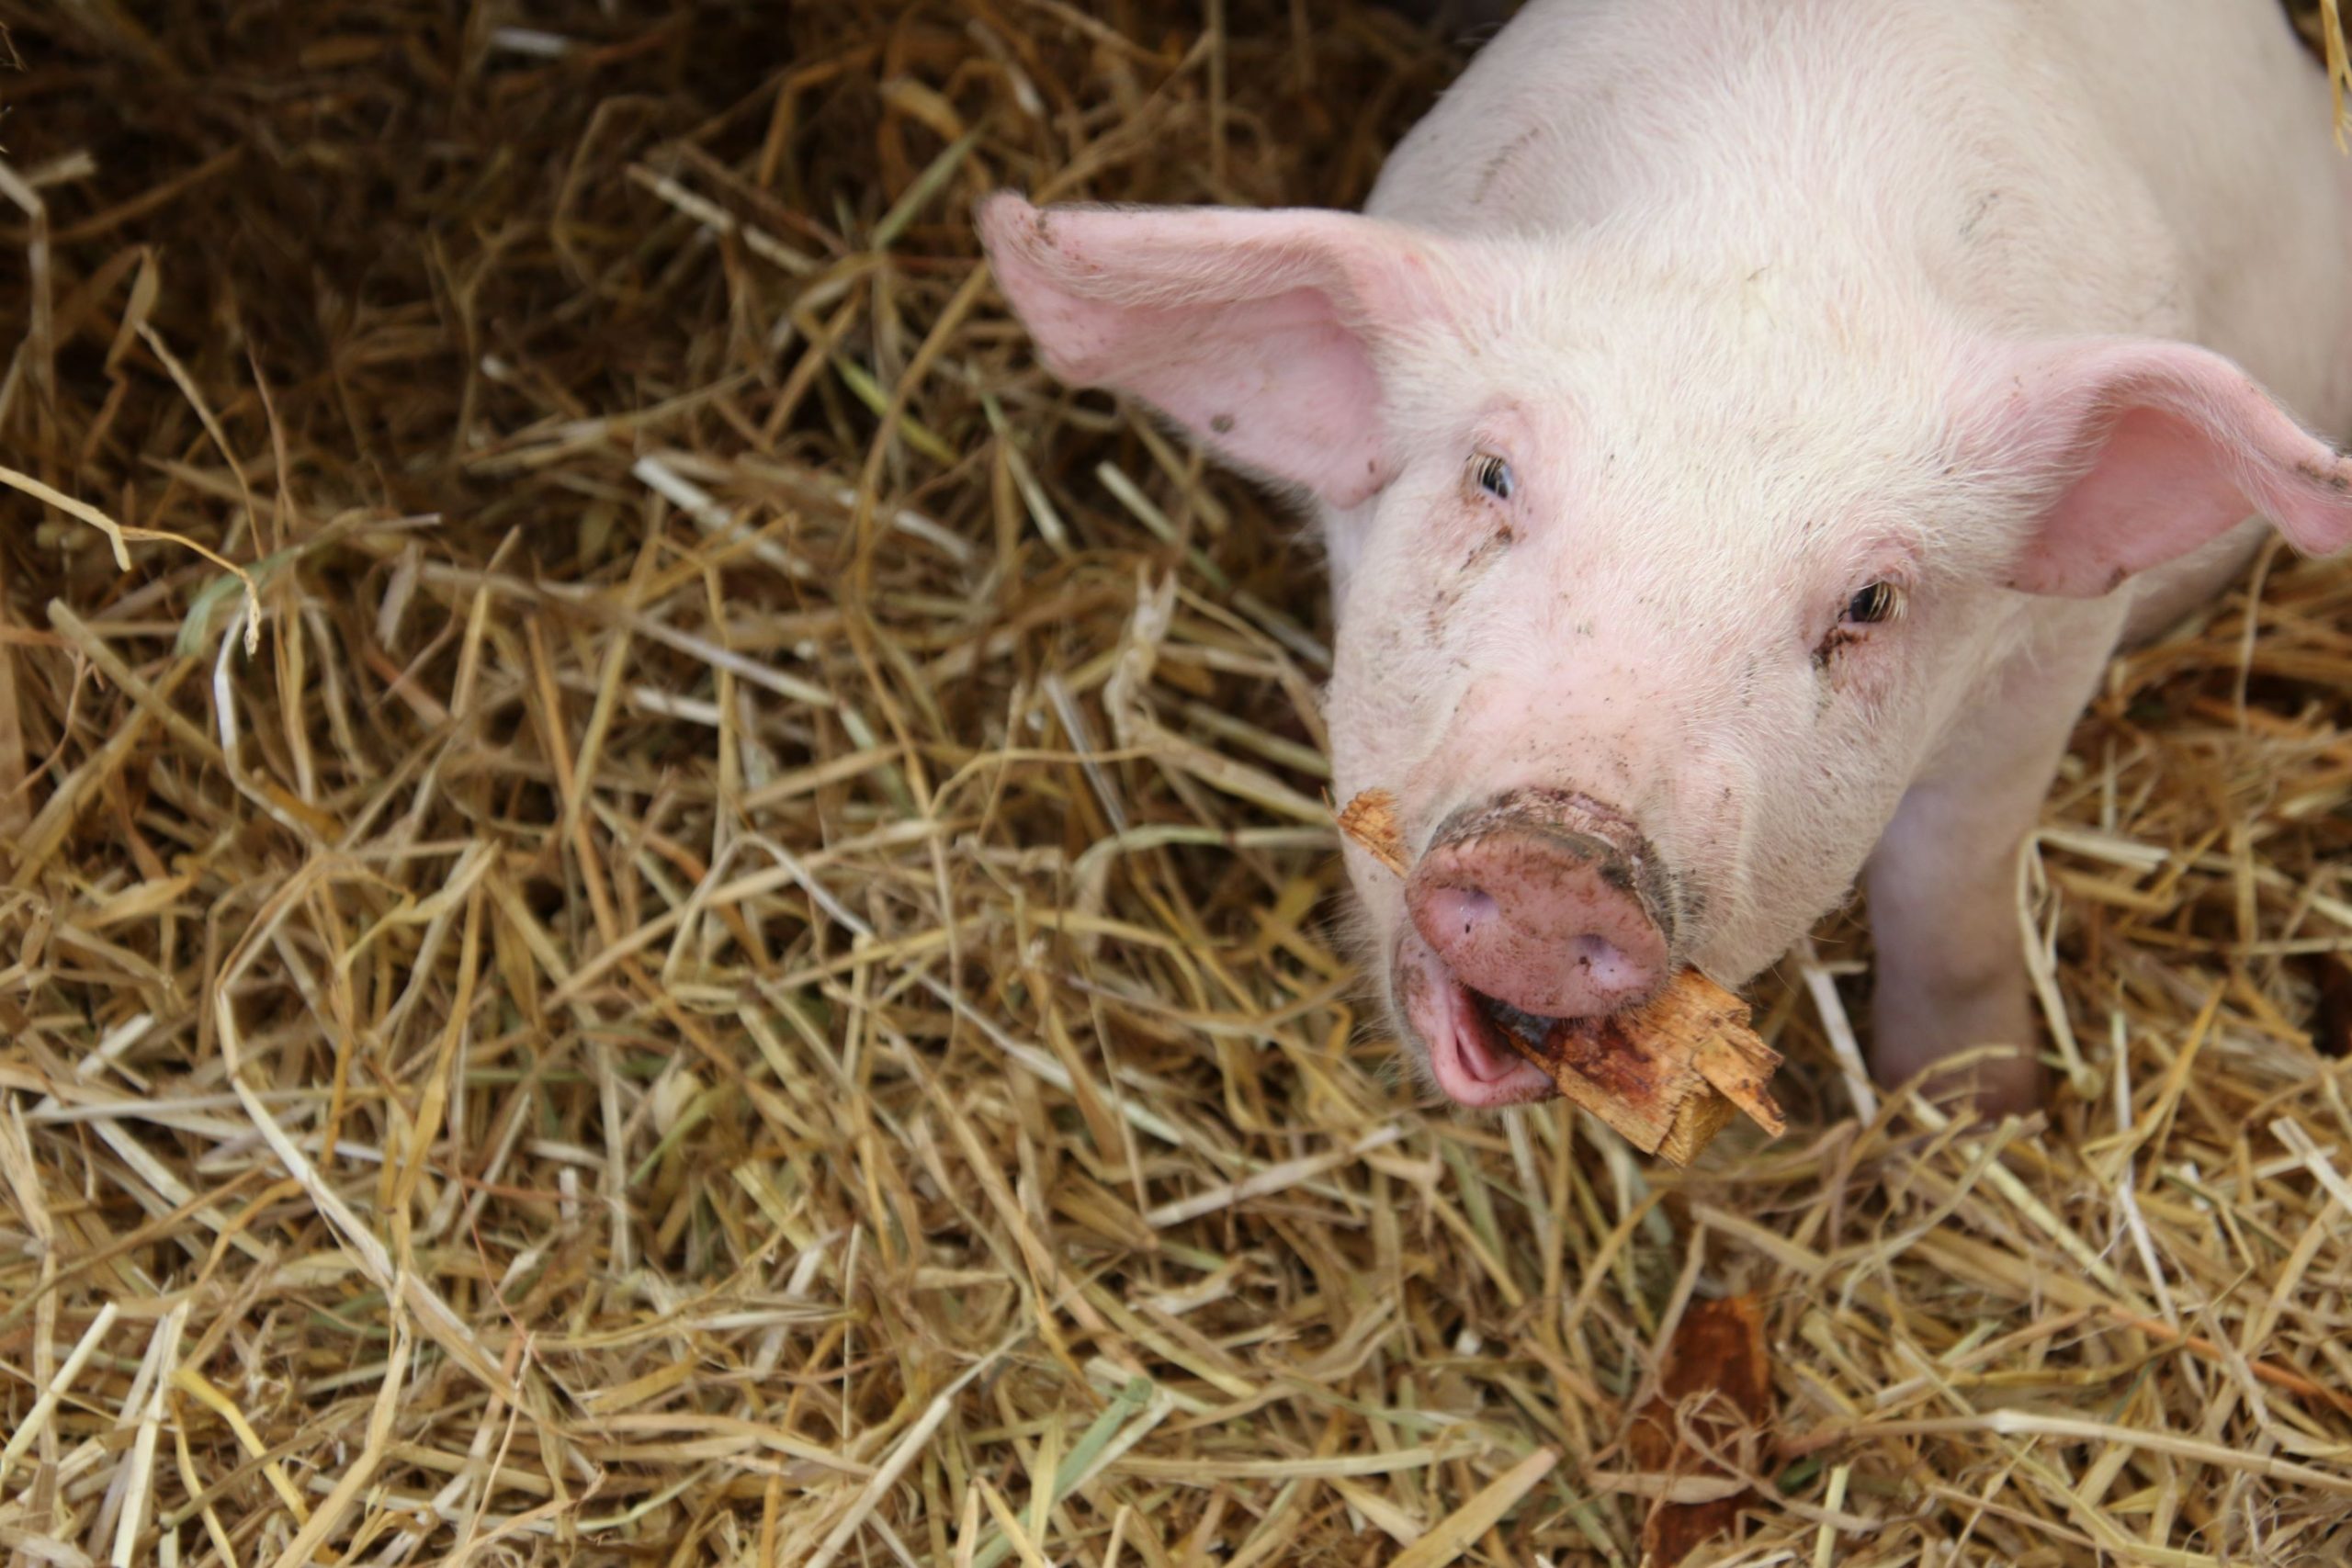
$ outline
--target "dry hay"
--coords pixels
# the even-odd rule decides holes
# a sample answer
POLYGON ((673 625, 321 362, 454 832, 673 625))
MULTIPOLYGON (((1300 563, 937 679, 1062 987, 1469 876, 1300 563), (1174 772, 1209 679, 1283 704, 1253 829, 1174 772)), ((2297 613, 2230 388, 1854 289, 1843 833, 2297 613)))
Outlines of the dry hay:
POLYGON ((2063 1074, 2052 1123, 1968 1136, 1848 1074, 1862 950, 1849 922, 1758 993, 1795 1126, 1776 1145, 1729 1134, 1691 1173, 1661 1174, 1559 1108, 1472 1121, 1414 1101, 1329 936, 1336 878, 1313 694, 1325 664, 1314 563, 1264 503, 1107 402, 1050 385, 974 262, 967 203, 986 187, 1162 200, 1351 201, 1451 63, 1392 17, 1338 4, 1168 6, 959 0, 913 7, 400 4, 145 7, 1 6, 24 69, 6 77, 5 460, 130 529, 128 574, 89 519, 11 495, 1 646, 0 1551, 17 1563, 1204 1564, 1632 1562, 1652 1500, 1736 1486, 1641 1472, 1624 1438, 1674 1325, 1707 1297, 1752 1295, 1770 1361, 1767 1429, 1720 1456, 1757 1481, 1741 1563, 2338 1563, 2352 1555, 2352 570, 2272 558, 2198 627, 2121 664, 2082 728, 2025 884, 2063 1074), (250 566, 262 636, 247 656, 244 587, 201 551, 250 566))

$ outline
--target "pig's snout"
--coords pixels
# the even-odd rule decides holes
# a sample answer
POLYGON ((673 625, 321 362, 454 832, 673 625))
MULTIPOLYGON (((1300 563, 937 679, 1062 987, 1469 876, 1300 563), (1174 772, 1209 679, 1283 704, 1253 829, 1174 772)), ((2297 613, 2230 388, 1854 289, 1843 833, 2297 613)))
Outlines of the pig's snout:
POLYGON ((1609 809, 1562 792, 1521 792, 1448 818, 1420 858, 1406 887, 1408 908, 1416 929, 1459 983, 1492 1000, 1538 1018, 1582 1017, 1609 1012, 1647 999, 1668 976, 1671 931, 1664 900, 1657 896, 1655 862, 1632 825, 1609 809))

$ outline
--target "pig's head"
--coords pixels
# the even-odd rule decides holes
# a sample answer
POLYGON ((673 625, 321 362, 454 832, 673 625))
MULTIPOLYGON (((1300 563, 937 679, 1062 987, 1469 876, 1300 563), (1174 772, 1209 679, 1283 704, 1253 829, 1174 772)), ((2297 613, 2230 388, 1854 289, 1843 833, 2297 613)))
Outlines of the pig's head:
POLYGON ((2174 343, 2117 339, 2002 343, 1965 328, 1923 288, 1905 291, 1859 268, 1658 257, 1630 243, 1458 241, 1336 211, 1035 208, 1001 196, 980 216, 998 278, 1057 376, 1132 393, 1234 466, 1292 491, 1317 512, 1333 574, 1338 640, 1329 713, 1337 798, 1374 786, 1394 793, 1413 866, 1402 880, 1350 849, 1381 987, 1418 1059, 1457 1102, 1496 1106, 1552 1092, 1500 1034, 1636 1004, 1688 964, 1736 986, 1772 961, 1847 894, 1905 790, 1973 688, 2052 615, 2122 619, 2114 587, 2264 513, 2313 553, 2352 542, 2352 466, 2306 434, 2225 360, 2174 343))

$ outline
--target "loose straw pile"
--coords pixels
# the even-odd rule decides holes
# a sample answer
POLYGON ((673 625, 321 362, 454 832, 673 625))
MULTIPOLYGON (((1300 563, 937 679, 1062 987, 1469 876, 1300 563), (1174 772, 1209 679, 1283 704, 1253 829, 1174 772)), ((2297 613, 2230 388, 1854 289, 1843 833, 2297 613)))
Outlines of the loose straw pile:
POLYGON ((1444 1113, 1405 1075, 1342 948, 1317 689, 1329 667, 1315 558, 1266 502, 1109 401, 1053 385, 976 264, 968 205, 1003 185, 1046 198, 1351 203, 1454 63, 1393 16, 1355 4, 1062 4, 434 6, 322 0, 301 6, 10 6, 0 292, 18 335, 0 386, 8 529, 0 587, 0 1557, 29 1563, 1138 1564, 1633 1564, 1654 1509, 1745 1496, 1743 1564, 2290 1563, 2352 1558, 2352 570, 2272 558, 2198 626, 2120 664, 2082 728, 2020 888, 2063 1086, 2048 1124, 1966 1132, 1849 1075, 1866 951, 1843 923, 1755 996, 1792 1130, 1770 1148, 1741 1126, 1669 1174, 1558 1105, 1490 1121, 1444 1113), (1661 1348, 1712 1297, 1751 1301, 1770 1367, 1763 1424, 1684 1413, 1705 1463, 1659 1461, 1661 1348))

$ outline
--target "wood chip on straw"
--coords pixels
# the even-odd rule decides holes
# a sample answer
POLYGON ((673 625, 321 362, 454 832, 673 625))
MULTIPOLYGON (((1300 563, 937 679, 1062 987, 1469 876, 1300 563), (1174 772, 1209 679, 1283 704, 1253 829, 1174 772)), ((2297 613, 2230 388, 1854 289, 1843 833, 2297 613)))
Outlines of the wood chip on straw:
MULTIPOLYGON (((1689 1302, 1676 1327, 1660 1366, 1657 1393, 1637 1416, 1627 1437, 1627 1451, 1638 1473, 1666 1481, 1730 1475, 1715 1456, 1737 1454, 1741 1441, 1768 1428, 1772 1408, 1771 1368, 1766 1346, 1763 1304, 1750 1295, 1689 1302)), ((1743 1483, 1718 1495, 1687 1500, 1660 1496, 1644 1524, 1645 1560, 1663 1565, 1678 1564, 1699 1546, 1732 1529, 1741 1510, 1755 1501, 1752 1491, 1743 1483)))

